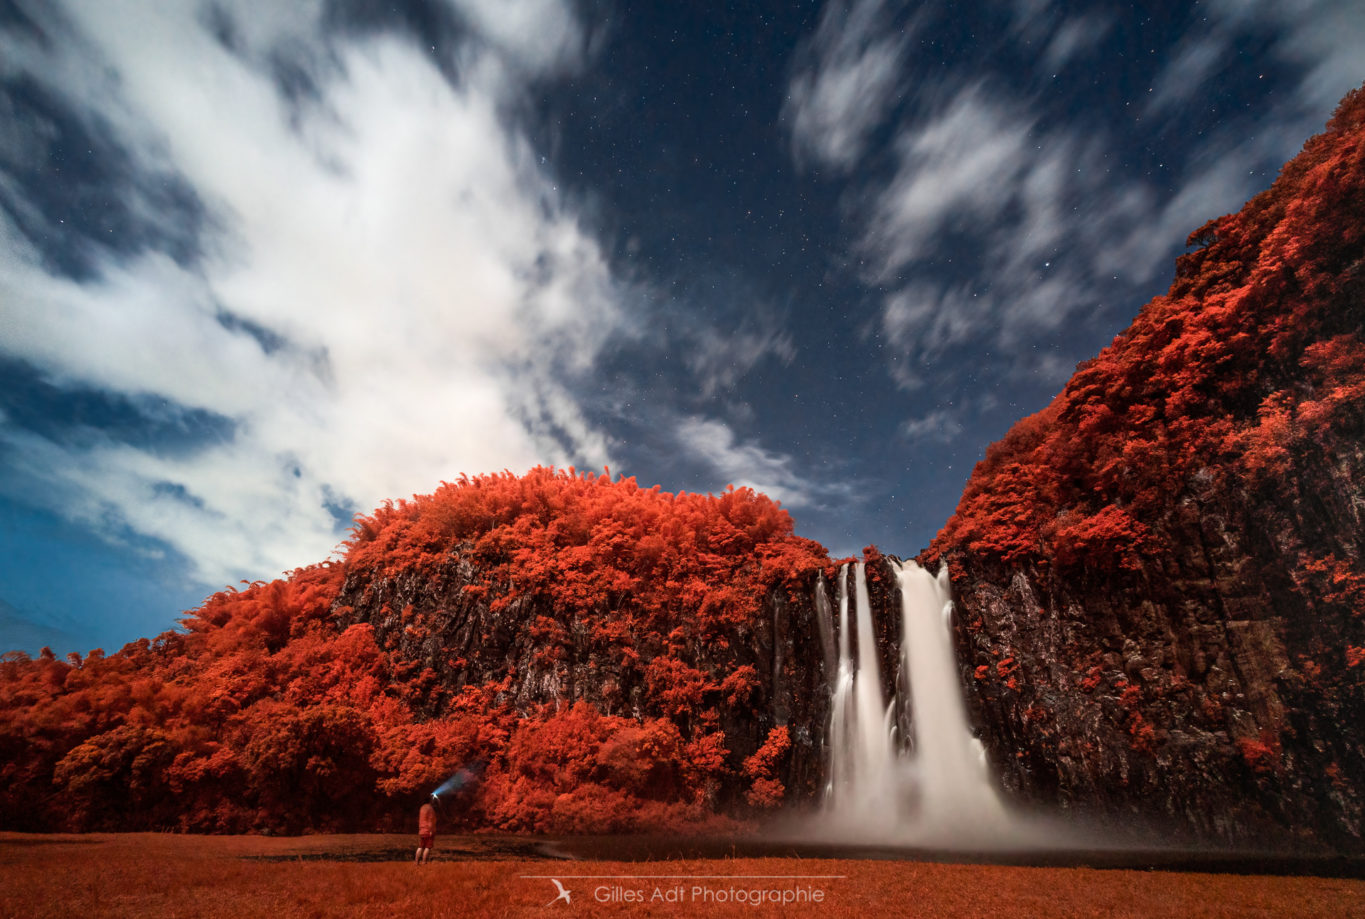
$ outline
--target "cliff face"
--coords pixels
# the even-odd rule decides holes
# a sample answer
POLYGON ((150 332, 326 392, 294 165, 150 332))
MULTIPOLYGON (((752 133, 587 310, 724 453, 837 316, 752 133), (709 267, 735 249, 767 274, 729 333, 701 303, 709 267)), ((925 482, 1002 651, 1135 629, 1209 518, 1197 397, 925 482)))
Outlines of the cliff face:
POLYGON ((810 796, 820 781, 829 698, 813 599, 815 582, 829 562, 819 545, 792 536, 790 519, 769 500, 742 489, 715 498, 670 495, 620 482, 536 472, 525 478, 473 480, 362 519, 333 612, 340 626, 369 625, 379 646, 418 671, 424 688, 419 715, 439 719, 457 709, 470 690, 479 690, 486 705, 534 720, 584 704, 602 715, 639 721, 664 720, 677 729, 687 756, 714 766, 697 774, 705 782, 704 804, 720 808, 810 796), (744 766, 780 727, 786 739, 771 776, 783 789, 772 801, 755 801, 753 769, 744 766))
POLYGON ((1365 558, 1365 93, 1356 91, 1265 194, 1193 234, 1170 292, 1147 305, 1127 332, 1079 371, 1047 409, 1019 423, 978 465, 955 514, 924 556, 950 563, 958 607, 956 627, 971 708, 1005 784, 1021 797, 1101 814, 1162 816, 1200 836, 1245 843, 1294 838, 1359 850, 1365 822, 1365 558))

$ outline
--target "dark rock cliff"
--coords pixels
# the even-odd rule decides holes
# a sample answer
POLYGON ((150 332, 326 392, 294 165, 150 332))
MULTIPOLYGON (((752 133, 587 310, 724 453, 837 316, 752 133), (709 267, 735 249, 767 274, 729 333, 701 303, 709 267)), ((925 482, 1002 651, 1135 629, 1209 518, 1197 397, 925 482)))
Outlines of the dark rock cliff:
POLYGON ((1048 409, 1019 423, 976 469, 956 513, 924 556, 949 562, 958 606, 956 628, 971 709, 1006 786, 1019 798, 1115 818, 1155 816, 1197 837, 1240 843, 1296 842, 1360 851, 1365 830, 1365 558, 1365 94, 1356 91, 1265 194, 1194 233, 1169 294, 1147 305, 1129 330, 1075 376, 1048 409))
MULTIPOLYGON (((604 714, 638 719, 662 714, 648 690, 644 669, 658 658, 642 647, 642 657, 621 658, 610 644, 594 638, 592 624, 620 611, 606 608, 572 611, 565 617, 545 595, 510 595, 508 605, 494 611, 490 596, 473 596, 466 588, 481 583, 468 557, 454 550, 433 578, 431 571, 375 577, 368 571, 350 572, 335 607, 344 623, 369 622, 380 645, 429 672, 424 714, 439 718, 465 687, 500 684, 492 701, 526 715, 547 704, 560 709, 585 701, 604 714), (547 626, 527 629, 526 624, 548 620, 559 626, 547 655, 547 626)), ((766 593, 763 616, 719 644, 691 637, 672 646, 667 657, 701 674, 715 689, 702 689, 701 699, 714 707, 719 729, 724 733, 731 778, 737 778, 741 762, 760 748, 772 727, 788 726, 793 746, 784 778, 793 798, 813 796, 823 776, 822 758, 829 702, 813 603, 815 571, 807 573, 809 588, 792 590, 780 585, 766 593), (743 700, 731 700, 718 688, 726 677, 751 667, 756 680, 743 700)), ((721 804, 741 799, 740 781, 721 787, 721 804)))
MULTIPOLYGON (((468 688, 487 688, 486 703, 533 719, 586 702, 601 714, 634 720, 670 718, 687 741, 714 736, 725 757, 711 804, 724 811, 743 801, 752 779, 743 768, 776 728, 786 726, 790 744, 778 774, 788 800, 810 798, 820 786, 828 705, 827 676, 814 603, 815 585, 827 560, 817 545, 791 536, 785 512, 783 531, 745 541, 726 536, 725 545, 706 545, 716 517, 724 524, 724 504, 745 505, 738 491, 720 499, 663 495, 626 485, 560 477, 545 478, 547 492, 583 490, 530 523, 524 509, 517 510, 518 528, 492 540, 488 523, 479 523, 474 538, 448 540, 417 558, 398 562, 392 547, 353 551, 333 612, 341 627, 364 622, 373 628, 377 644, 410 666, 424 687, 421 716, 439 719, 454 708, 468 688), (657 504, 697 501, 707 517, 687 523, 687 540, 670 562, 642 558, 644 531, 619 540, 623 511, 584 510, 601 493, 619 492, 657 504)), ((403 508, 420 519, 435 514, 427 507, 403 508)), ((749 497, 766 511, 774 506, 759 496, 749 497)))

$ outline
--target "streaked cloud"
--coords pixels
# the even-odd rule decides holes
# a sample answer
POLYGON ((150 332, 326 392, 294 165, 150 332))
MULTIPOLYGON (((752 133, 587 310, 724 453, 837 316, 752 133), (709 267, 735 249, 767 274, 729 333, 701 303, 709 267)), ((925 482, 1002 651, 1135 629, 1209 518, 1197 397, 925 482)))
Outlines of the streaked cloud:
POLYGON ((955 93, 942 110, 926 120, 903 127, 897 140, 898 170, 887 186, 879 192, 863 246, 878 257, 881 276, 889 276, 907 264, 926 257, 937 245, 938 236, 949 230, 974 230, 1008 207, 1015 192, 1020 171, 1027 168, 1030 122, 1016 116, 992 100, 979 86, 970 86, 955 93))
POLYGON ((1049 40, 1041 58, 1045 71, 1049 73, 1058 73, 1074 60, 1082 58, 1087 50, 1099 46, 1114 26, 1114 20, 1107 14, 1091 11, 1070 17, 1058 27, 1049 40))
POLYGON ((779 501, 789 508, 818 507, 833 494, 844 494, 846 489, 838 483, 818 482, 800 475, 792 456, 770 450, 755 441, 741 439, 729 424, 721 420, 699 416, 686 416, 676 420, 674 435, 678 449, 704 464, 711 472, 710 478, 716 482, 751 488, 779 501))
POLYGON ((912 418, 903 423, 901 427, 901 435, 906 439, 912 441, 930 440, 947 443, 963 433, 964 427, 955 414, 946 409, 938 409, 925 415, 912 418))
POLYGON ((1346 92, 1360 85, 1365 54, 1365 6, 1353 0, 1213 0, 1208 5, 1214 20, 1213 27, 1236 36, 1254 28, 1263 29, 1273 37, 1271 51, 1281 61, 1292 64, 1300 70, 1298 102, 1316 111, 1333 108, 1346 92))
MULTIPOLYGON (((1123 108, 1155 122, 1154 130, 1180 131, 1183 107, 1216 92, 1228 54, 1257 29, 1279 60, 1300 70, 1300 93, 1266 113, 1270 126, 1249 134, 1235 113, 1202 134, 1191 155, 1179 161, 1155 161, 1145 174, 1123 171, 1125 126, 1060 118, 1038 99, 985 75, 918 78, 907 60, 900 81, 915 83, 915 95, 892 132, 893 173, 849 182, 847 214, 870 285, 886 291, 876 326, 888 344, 887 372, 902 390, 925 398, 927 387, 975 386, 982 375, 1036 384, 1042 380, 1062 381, 1082 355, 1059 354, 1054 343, 1096 313, 1120 301, 1157 282, 1190 231, 1209 219, 1234 210, 1272 178, 1266 167, 1292 155, 1283 138, 1307 136, 1320 122, 1323 107, 1360 82, 1365 51, 1365 7, 1331 0, 1299 0, 1288 5, 1216 3, 1212 16, 1191 26, 1144 95, 1134 95, 1123 108)), ((1090 10, 1069 15, 1039 0, 1020 0, 1001 7, 1010 16, 1010 37, 1025 51, 1042 47, 1039 62, 1049 75, 1109 38, 1116 23, 1106 11, 1090 10)), ((919 414, 906 423, 918 434, 929 431, 921 401, 919 414)))
POLYGON ((1225 41, 1220 35, 1203 35, 1182 43, 1170 62, 1159 72, 1146 108, 1149 115, 1157 114, 1169 109, 1203 97, 1207 92, 1206 81, 1227 49, 1225 41))
POLYGON ((559 0, 451 0, 452 6, 487 40, 499 50, 501 59, 510 61, 525 73, 534 76, 561 70, 577 70, 582 64, 586 30, 575 14, 573 5, 559 0))
POLYGON ((758 314, 732 329, 724 329, 712 324, 702 325, 691 333, 692 341, 685 358, 698 383, 701 396, 706 399, 729 390, 763 362, 771 360, 782 366, 790 365, 797 353, 793 335, 775 319, 758 314))
MULTIPOLYGON (((22 475, 58 511, 114 538, 124 531, 162 543, 192 561, 194 578, 208 585, 270 574, 326 556, 338 539, 337 507, 365 509, 463 472, 525 467, 542 462, 599 466, 609 462, 606 437, 584 418, 573 388, 625 324, 622 296, 600 249, 501 106, 538 75, 573 65, 582 39, 569 5, 540 0, 523 4, 460 2, 451 9, 467 30, 448 46, 422 47, 409 36, 328 28, 320 4, 217 7, 210 18, 191 8, 114 2, 28 9, 48 40, 14 29, 0 36, 5 77, 39 85, 72 122, 128 162, 128 205, 141 242, 79 238, 89 271, 61 271, 41 248, 42 229, 62 234, 62 216, 36 203, 28 226, 14 220, 35 192, 9 178, 0 230, 0 308, 4 357, 22 362, 53 386, 90 388, 166 405, 169 413, 207 412, 230 420, 229 435, 171 455, 99 434, 59 442, 5 423, 0 432, 22 475), (170 176, 207 215, 189 249, 172 252, 156 229, 186 216, 156 208, 155 188, 170 176)), ((6 163, 38 159, 53 136, 19 126, 1 130, 6 163)))
POLYGON ((879 124, 898 91, 902 59, 910 31, 892 28, 892 5, 882 0, 837 0, 826 5, 816 31, 798 52, 796 69, 791 81, 783 114, 788 121, 798 159, 808 159, 839 171, 851 168, 863 151, 868 133, 879 124))
POLYGON ((927 385, 937 361, 951 347, 963 344, 980 333, 983 326, 994 322, 996 307, 991 298, 967 283, 946 288, 926 281, 911 283, 887 297, 880 319, 882 329, 889 343, 894 347, 890 373, 903 389, 913 390, 927 385))

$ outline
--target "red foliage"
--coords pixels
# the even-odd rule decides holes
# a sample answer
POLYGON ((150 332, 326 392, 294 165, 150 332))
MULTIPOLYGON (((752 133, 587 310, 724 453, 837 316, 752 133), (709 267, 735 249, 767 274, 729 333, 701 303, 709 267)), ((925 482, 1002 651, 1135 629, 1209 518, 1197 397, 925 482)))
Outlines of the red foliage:
POLYGON ((1277 771, 1282 764, 1282 750, 1278 739, 1265 731, 1258 738, 1239 738, 1236 743, 1238 749, 1247 765, 1257 774, 1265 774, 1277 771))
MULTIPOLYGON (((0 663, 0 824, 13 829, 189 829, 215 831, 405 828, 417 802, 460 768, 479 776, 446 819, 446 825, 554 832, 607 831, 670 827, 710 819, 732 766, 718 711, 752 708, 764 692, 756 669, 725 654, 730 637, 755 627, 770 591, 799 581, 830 562, 818 544, 793 536, 791 518, 776 503, 747 489, 730 489, 720 496, 672 495, 625 480, 538 468, 527 474, 467 477, 409 501, 390 502, 356 521, 344 560, 297 570, 282 579, 223 590, 183 620, 184 630, 85 657, 7 655, 0 663), (606 714, 592 705, 514 707, 518 674, 502 660, 474 660, 480 646, 415 659, 399 649, 433 646, 439 636, 432 611, 385 601, 380 632, 340 602, 344 585, 435 579, 454 559, 475 573, 460 594, 486 611, 532 608, 541 611, 512 622, 534 649, 529 665, 553 677, 571 664, 621 663, 621 671, 601 680, 601 699, 637 713, 632 718, 606 714), (451 673, 493 674, 451 688, 451 673)), ((786 750, 774 733, 743 775, 774 802, 783 792, 772 771, 786 750)))
POLYGON ((636 720, 599 714, 591 705, 580 703, 545 720, 521 719, 508 745, 505 766, 485 784, 491 802, 493 823, 506 829, 541 832, 612 832, 685 823, 698 817, 701 803, 683 742, 677 727, 666 719, 636 720))
POLYGON ((1116 505, 1107 505, 1097 513, 1058 525, 1053 530, 1053 544, 1058 563, 1062 565, 1092 564, 1100 560, 1106 567, 1137 569, 1148 535, 1147 528, 1116 505))
MULTIPOLYGON (((1049 407, 1017 423, 977 467, 954 514, 927 553, 928 562, 956 549, 1010 563, 1081 567, 1098 572, 1131 570, 1153 550, 1150 535, 1189 491, 1229 472, 1269 484, 1286 476, 1326 427, 1359 431, 1365 422, 1365 345, 1359 323, 1359 261, 1365 234, 1365 91, 1348 94, 1324 133, 1310 141, 1269 190, 1254 198, 1241 212, 1211 222, 1190 236, 1190 244, 1203 247, 1181 258, 1171 292, 1148 303, 1130 328, 1094 359, 1082 365, 1049 407)), ((1348 584, 1355 604, 1363 600, 1357 584, 1348 584)))
POLYGON ((785 796, 785 787, 778 777, 781 765, 791 747, 788 728, 784 725, 772 729, 762 747, 744 761, 743 772, 753 783, 746 795, 748 802, 755 807, 770 808, 778 806, 785 796))
POLYGON ((1155 749, 1156 741, 1155 727, 1148 723, 1140 712, 1134 711, 1128 717, 1127 730, 1131 738, 1130 743, 1132 749, 1143 752, 1151 752, 1155 749))
POLYGON ((1131 710, 1137 709, 1141 704, 1143 696, 1143 692, 1141 687, 1136 685, 1129 685, 1122 689, 1119 700, 1120 704, 1131 710))

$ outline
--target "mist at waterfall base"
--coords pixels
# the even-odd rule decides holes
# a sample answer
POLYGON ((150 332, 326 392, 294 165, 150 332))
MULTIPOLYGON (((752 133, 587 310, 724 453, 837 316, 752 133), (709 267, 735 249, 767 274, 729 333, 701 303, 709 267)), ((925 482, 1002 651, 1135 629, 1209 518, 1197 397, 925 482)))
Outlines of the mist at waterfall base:
POLYGON ((827 663, 834 663, 828 746, 828 781, 821 810, 805 821, 801 833, 807 838, 832 842, 967 851, 1067 846, 1077 844, 1078 836, 1037 815, 1017 813, 1005 804, 992 777, 983 745, 970 731, 951 632, 953 608, 946 564, 935 577, 911 560, 897 566, 902 608, 899 660, 891 700, 884 697, 864 564, 843 565, 837 583, 837 628, 823 579, 818 586, 816 605, 827 663), (852 581, 853 616, 850 622, 850 574, 852 581))

